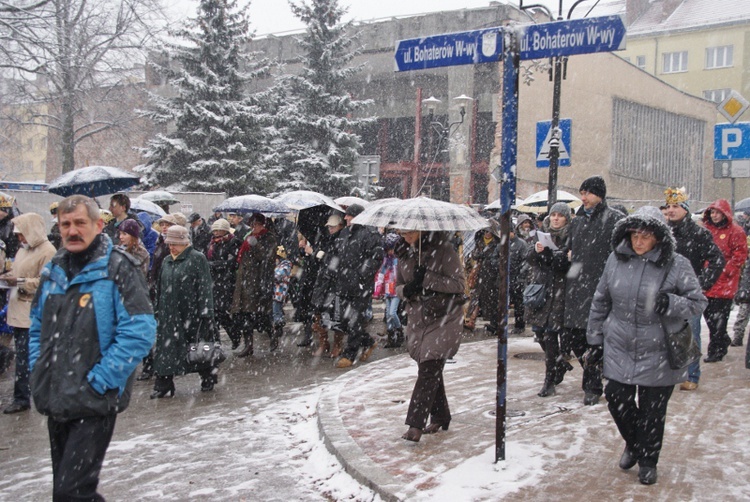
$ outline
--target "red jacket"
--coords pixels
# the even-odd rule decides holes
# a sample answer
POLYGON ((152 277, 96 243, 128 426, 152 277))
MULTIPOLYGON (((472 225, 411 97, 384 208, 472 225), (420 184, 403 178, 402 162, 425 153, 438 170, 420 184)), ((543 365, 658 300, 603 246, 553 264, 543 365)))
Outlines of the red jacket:
POLYGON ((743 230, 738 224, 734 223, 730 205, 726 199, 718 199, 705 210, 703 218, 705 226, 711 233, 715 242, 725 257, 726 264, 723 272, 711 289, 706 292, 706 297, 713 298, 732 299, 737 291, 741 274, 742 268, 748 256, 747 238, 743 230), (712 221, 709 213, 711 209, 716 209, 725 215, 726 220, 717 226, 712 221))

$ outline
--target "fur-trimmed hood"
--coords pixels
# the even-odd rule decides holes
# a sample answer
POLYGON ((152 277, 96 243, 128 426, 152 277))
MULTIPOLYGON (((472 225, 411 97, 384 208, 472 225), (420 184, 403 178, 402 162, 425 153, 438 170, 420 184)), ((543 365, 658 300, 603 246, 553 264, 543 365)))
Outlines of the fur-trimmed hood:
POLYGON ((660 210, 652 206, 643 206, 631 215, 618 221, 615 226, 612 236, 612 246, 619 260, 628 260, 634 253, 630 245, 628 237, 629 229, 647 229, 653 231, 658 241, 655 249, 661 250, 655 263, 660 267, 667 263, 675 254, 676 242, 660 210))

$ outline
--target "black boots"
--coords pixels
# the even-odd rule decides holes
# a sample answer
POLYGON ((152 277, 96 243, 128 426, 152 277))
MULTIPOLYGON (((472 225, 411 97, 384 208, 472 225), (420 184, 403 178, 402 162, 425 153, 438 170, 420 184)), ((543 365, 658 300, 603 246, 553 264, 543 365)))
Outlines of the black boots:
POLYGON ((619 467, 624 470, 628 470, 635 466, 637 462, 637 459, 633 451, 627 446, 626 446, 621 456, 619 463, 619 467))
POLYGON ((555 395, 556 391, 554 381, 550 378, 546 378, 542 388, 537 395, 540 397, 546 397, 555 395))
POLYGON ((150 399, 158 399, 166 397, 169 395, 169 397, 173 397, 175 392, 175 388, 172 376, 157 376, 156 379, 153 392, 150 396, 150 399))
POLYGON ((241 358, 247 357, 253 355, 253 338, 252 334, 244 336, 245 345, 242 351, 235 356, 241 358))
POLYGON ((640 466, 638 476, 640 483, 646 485, 651 485, 657 482, 657 468, 648 466, 640 466))
POLYGON ((270 335, 270 351, 272 352, 278 349, 280 339, 283 334, 283 330, 284 324, 283 322, 274 325, 272 331, 270 335))
POLYGON ((402 346, 404 339, 403 328, 399 328, 395 330, 388 330, 387 335, 387 342, 384 346, 384 348, 397 348, 402 346))

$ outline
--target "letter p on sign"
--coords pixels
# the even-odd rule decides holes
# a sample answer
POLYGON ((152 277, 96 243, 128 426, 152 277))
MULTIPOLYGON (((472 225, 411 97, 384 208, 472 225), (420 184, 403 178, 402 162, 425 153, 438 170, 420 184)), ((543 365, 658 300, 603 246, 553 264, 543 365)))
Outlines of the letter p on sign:
POLYGON ((738 128, 726 128, 721 131, 722 136, 721 145, 721 152, 723 156, 728 155, 728 148, 736 148, 742 145, 742 130, 738 128))

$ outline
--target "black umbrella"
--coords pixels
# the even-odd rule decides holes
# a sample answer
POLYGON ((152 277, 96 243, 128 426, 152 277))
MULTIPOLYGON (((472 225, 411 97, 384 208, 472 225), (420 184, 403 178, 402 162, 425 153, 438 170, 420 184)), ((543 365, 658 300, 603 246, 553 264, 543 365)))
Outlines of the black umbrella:
POLYGON ((48 187, 49 192, 65 197, 77 194, 93 197, 119 192, 140 183, 140 177, 116 167, 100 166, 90 166, 71 171, 55 179, 48 187))
POLYGON ((750 198, 745 198, 736 203, 734 209, 735 212, 739 212, 747 210, 750 210, 750 198))
POLYGON ((327 232, 325 225, 329 217, 333 214, 338 214, 343 217, 343 213, 325 205, 319 205, 304 209, 299 211, 297 219, 297 227, 299 232, 316 248, 319 243, 321 233, 327 232))

